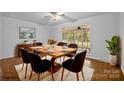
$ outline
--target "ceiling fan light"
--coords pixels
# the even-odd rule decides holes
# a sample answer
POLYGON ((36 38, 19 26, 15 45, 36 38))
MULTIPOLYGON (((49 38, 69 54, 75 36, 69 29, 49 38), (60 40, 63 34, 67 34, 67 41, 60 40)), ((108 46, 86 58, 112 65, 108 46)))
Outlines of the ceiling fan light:
POLYGON ((57 16, 50 17, 54 20, 58 20, 61 19, 61 16, 55 15, 57 16))
POLYGON ((56 20, 58 20, 62 18, 61 16, 56 16, 56 20))

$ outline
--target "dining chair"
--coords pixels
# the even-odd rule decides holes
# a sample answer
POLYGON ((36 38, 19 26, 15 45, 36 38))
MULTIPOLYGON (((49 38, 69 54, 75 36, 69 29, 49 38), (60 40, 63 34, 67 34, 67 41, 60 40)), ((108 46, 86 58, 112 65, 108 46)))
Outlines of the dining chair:
POLYGON ((67 46, 67 43, 63 42, 58 42, 57 46, 67 46))
POLYGON ((50 61, 46 59, 42 60, 38 54, 33 53, 29 53, 29 57, 31 64, 32 71, 31 72, 29 79, 31 79, 33 71, 36 73, 38 73, 38 77, 37 80, 41 79, 40 78, 40 73, 42 73, 49 70, 50 68, 50 72, 52 76, 52 80, 54 80, 52 69, 52 65, 51 61, 50 61))
MULTIPOLYGON (((33 52, 40 55, 42 57, 48 58, 46 56, 46 55, 36 50, 33 51, 33 52)), ((44 44, 40 42, 36 42, 32 44, 34 45, 32 46, 42 46, 44 44)))
POLYGON ((30 63, 29 58, 28 51, 26 49, 22 48, 20 49, 21 53, 21 55, 23 62, 22 69, 23 71, 24 64, 26 64, 25 75, 25 80, 26 78, 28 65, 30 63))
POLYGON ((32 44, 34 45, 32 46, 42 46, 44 44, 40 42, 36 42, 32 44))
POLYGON ((83 67, 86 54, 87 51, 86 50, 82 52, 77 54, 74 59, 69 59, 63 62, 62 65, 63 69, 62 69, 61 82, 63 80, 64 70, 65 69, 66 69, 72 72, 76 73, 77 81, 79 81, 79 77, 78 74, 81 70, 82 74, 83 80, 84 78, 82 67, 83 69, 83 67))
MULTIPOLYGON (((63 42, 58 42, 57 46, 67 46, 67 43, 63 42)), ((60 58, 60 63, 61 61, 61 56, 60 58)), ((64 58, 63 59, 64 61, 64 58)))
POLYGON ((71 58, 75 56, 77 51, 78 45, 76 44, 69 44, 68 47, 71 48, 76 48, 76 51, 72 52, 72 53, 65 56, 64 55, 63 62, 66 56, 71 58))

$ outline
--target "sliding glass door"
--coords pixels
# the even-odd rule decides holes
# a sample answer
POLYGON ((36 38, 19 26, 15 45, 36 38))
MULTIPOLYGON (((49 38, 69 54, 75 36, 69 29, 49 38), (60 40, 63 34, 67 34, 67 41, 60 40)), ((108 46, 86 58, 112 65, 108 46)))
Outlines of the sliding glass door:
POLYGON ((79 29, 67 29, 62 31, 62 38, 64 42, 71 43, 76 43, 80 49, 81 48, 88 49, 90 52, 91 42, 90 40, 91 36, 90 26, 86 27, 83 27, 79 29))

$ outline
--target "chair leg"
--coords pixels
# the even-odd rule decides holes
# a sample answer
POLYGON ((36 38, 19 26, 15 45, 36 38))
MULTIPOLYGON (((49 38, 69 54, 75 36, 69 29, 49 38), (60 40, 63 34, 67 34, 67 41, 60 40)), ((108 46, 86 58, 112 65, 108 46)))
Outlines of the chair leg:
POLYGON ((83 70, 80 72, 82 72, 82 76, 84 81, 85 81, 84 74, 83 75, 83 70))
POLYGON ((27 72, 28 64, 26 64, 25 76, 25 80, 26 78, 27 72))
POLYGON ((24 62, 21 69, 22 70, 23 70, 24 64, 24 62))
POLYGON ((60 63, 61 61, 61 56, 60 58, 60 63))
POLYGON ((32 69, 29 79, 31 79, 33 71, 32 69))
POLYGON ((61 81, 63 80, 64 71, 64 67, 62 70, 61 81))
POLYGON ((65 55, 63 58, 63 63, 65 59, 65 55))
POLYGON ((54 80, 54 79, 52 67, 51 68, 51 73, 53 82, 54 80))
POLYGON ((41 80, 40 79, 40 73, 38 73, 38 76, 37 81, 41 80))
POLYGON ((77 81, 79 81, 79 77, 78 73, 76 73, 77 79, 77 81))

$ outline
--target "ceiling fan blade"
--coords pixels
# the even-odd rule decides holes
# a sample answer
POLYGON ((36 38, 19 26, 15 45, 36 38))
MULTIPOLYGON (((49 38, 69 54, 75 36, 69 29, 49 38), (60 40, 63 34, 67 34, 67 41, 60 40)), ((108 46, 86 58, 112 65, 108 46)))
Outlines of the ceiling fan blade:
POLYGON ((61 14, 60 16, 67 16, 65 14, 61 14))
POLYGON ((61 16, 65 16, 65 14, 63 13, 59 13, 56 15, 61 16))
POLYGON ((49 13, 53 16, 65 16, 65 14, 61 12, 51 12, 49 13))

